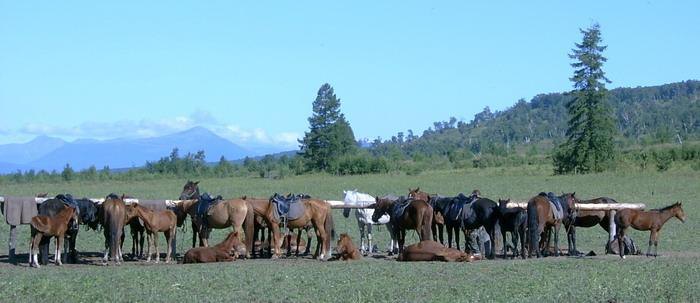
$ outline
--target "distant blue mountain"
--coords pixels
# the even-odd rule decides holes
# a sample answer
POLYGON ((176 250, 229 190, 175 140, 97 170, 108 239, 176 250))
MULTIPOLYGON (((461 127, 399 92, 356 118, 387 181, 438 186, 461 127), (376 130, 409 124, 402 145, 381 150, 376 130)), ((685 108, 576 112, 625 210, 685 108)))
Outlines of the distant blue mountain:
POLYGON ((39 136, 34 139, 26 143, 21 143, 0 145, 0 161, 6 164, 27 164, 40 158, 57 149, 66 144, 66 142, 61 139, 45 136, 39 136))
MULTIPOLYGON (((60 171, 68 163, 76 170, 82 170, 93 165, 99 169, 106 165, 112 168, 142 167, 147 161, 155 161, 170 154, 173 148, 178 148, 181 156, 203 150, 207 161, 217 161, 222 155, 230 160, 238 159, 255 154, 217 135, 203 127, 196 127, 182 132, 159 137, 135 139, 91 140, 77 140, 73 142, 64 142, 59 146, 47 144, 44 150, 45 154, 27 163, 18 162, 16 158, 3 156, 0 160, 0 173, 6 173, 13 172, 19 169, 24 170, 30 169, 50 171, 54 169, 60 171)), ((21 148, 22 144, 14 144, 13 148, 21 148)), ((25 144, 29 144, 40 138, 38 138, 25 144)), ((0 152, 6 146, 0 146, 0 152)), ((36 150, 37 155, 42 153, 36 150)))

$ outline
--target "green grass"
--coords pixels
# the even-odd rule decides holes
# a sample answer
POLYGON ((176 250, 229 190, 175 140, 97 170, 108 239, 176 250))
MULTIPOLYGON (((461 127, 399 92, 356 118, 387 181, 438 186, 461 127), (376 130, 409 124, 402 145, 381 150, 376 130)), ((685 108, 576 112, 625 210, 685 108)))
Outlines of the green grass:
MULTIPOLYGON (((406 194, 408 187, 419 186, 426 191, 453 194, 478 188, 486 197, 525 200, 541 191, 575 191, 580 198, 610 196, 621 202, 644 202, 649 207, 661 207, 681 199, 688 218, 685 225, 672 218, 662 230, 659 247, 660 258, 632 257, 623 261, 611 255, 588 258, 553 258, 521 260, 492 260, 466 264, 424 263, 403 263, 382 259, 367 258, 356 263, 322 262, 304 259, 262 260, 244 260, 225 264, 185 265, 144 265, 131 262, 123 266, 72 265, 61 268, 51 265, 36 269, 27 268, 23 259, 18 267, 0 263, 0 297, 4 301, 53 301, 57 298, 73 301, 181 301, 185 300, 206 301, 389 301, 393 302, 432 301, 446 302, 465 301, 602 301, 613 299, 620 301, 699 301, 700 297, 695 291, 700 288, 700 244, 694 239, 700 225, 696 219, 700 214, 696 196, 700 191, 700 172, 680 171, 665 173, 612 173, 578 176, 549 176, 547 168, 526 167, 515 169, 498 169, 426 172, 417 176, 395 175, 376 175, 341 177, 322 175, 303 176, 276 180, 234 178, 201 180, 201 189, 228 197, 248 196, 267 196, 274 192, 305 192, 321 198, 340 200, 343 189, 356 189, 373 194, 406 194)), ((0 195, 32 195, 37 192, 70 192, 77 196, 101 197, 111 192, 127 193, 140 198, 177 198, 186 180, 162 180, 129 183, 125 182, 12 185, 0 187, 0 195)), ((600 228, 578 229, 579 250, 602 253, 607 234, 600 228)), ((81 231, 78 246, 81 251, 101 251, 102 234, 81 231)), ((335 211, 336 231, 349 233, 357 240, 357 227, 353 218, 346 219, 335 211)), ((178 252, 183 253, 189 246, 191 233, 178 234, 178 252)), ((19 252, 26 252, 29 233, 25 225, 20 230, 19 252)), ((645 250, 649 233, 632 232, 635 241, 645 250)), ((386 229, 375 231, 376 243, 383 249, 386 245, 386 229)), ((0 239, 7 239, 7 225, 0 224, 0 239)), ((221 230, 213 235, 213 242, 219 241, 225 233, 221 230)), ((415 242, 418 238, 412 233, 407 242, 415 242)), ((566 247, 564 234, 560 246, 566 247)))

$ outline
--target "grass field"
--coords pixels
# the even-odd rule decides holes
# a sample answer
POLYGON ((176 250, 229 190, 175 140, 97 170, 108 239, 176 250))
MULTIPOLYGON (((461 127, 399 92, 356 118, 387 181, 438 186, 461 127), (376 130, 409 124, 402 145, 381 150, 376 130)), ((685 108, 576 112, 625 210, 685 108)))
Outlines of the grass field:
MULTIPOLYGON (((684 225, 674 218, 662 229, 659 247, 660 258, 632 257, 622 261, 613 256, 574 258, 565 257, 521 260, 490 260, 465 264, 425 263, 400 263, 383 257, 367 258, 356 263, 323 262, 302 258, 271 260, 244 260, 223 264, 187 265, 154 265, 131 261, 122 266, 100 266, 95 263, 58 267, 50 265, 37 269, 28 268, 24 259, 18 266, 0 262, 0 301, 97 301, 205 301, 384 302, 436 301, 441 302, 506 301, 528 302, 575 301, 700 301, 700 245, 693 236, 698 233, 700 210, 696 197, 700 192, 700 173, 687 170, 664 173, 613 173, 579 176, 550 176, 548 168, 529 167, 517 169, 498 169, 428 172, 417 176, 395 175, 379 175, 340 177, 324 175, 301 176, 279 180, 233 178, 200 180, 201 189, 227 197, 248 196, 268 196, 274 192, 305 192, 317 197, 340 200, 343 189, 355 189, 374 194, 405 194, 409 187, 419 186, 426 191, 453 194, 478 188, 486 197, 525 200, 541 191, 575 191, 580 198, 608 196, 623 202, 644 202, 649 207, 660 207, 681 200, 688 218, 684 225)), ((111 192, 127 193, 140 198, 177 198, 186 179, 130 182, 13 185, 0 187, 0 195, 32 195, 37 192, 69 192, 77 196, 102 197, 111 192)), ((579 251, 602 253, 607 235, 601 228, 579 229, 579 251)), ((83 252, 100 252, 103 240, 101 234, 81 230, 78 247, 83 252)), ((357 240, 357 227, 353 218, 345 219, 337 211, 334 216, 337 232, 347 232, 357 240)), ((178 232, 178 252, 182 253, 189 248, 191 233, 178 232)), ((28 227, 21 226, 18 252, 26 253, 29 235, 28 227)), ((631 232, 635 241, 645 250, 649 233, 631 232)), ((384 249, 388 237, 384 228, 374 233, 378 244, 384 249)), ((0 239, 6 242, 8 226, 0 223, 0 239)), ((218 242, 225 232, 214 233, 213 241, 218 242)), ((418 241, 414 233, 407 242, 418 241)))

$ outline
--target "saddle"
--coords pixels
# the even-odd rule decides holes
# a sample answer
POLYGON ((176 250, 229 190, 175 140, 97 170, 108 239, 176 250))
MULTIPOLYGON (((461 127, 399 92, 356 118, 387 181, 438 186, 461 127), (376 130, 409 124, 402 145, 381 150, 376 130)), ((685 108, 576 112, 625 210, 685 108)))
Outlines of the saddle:
POLYGON ((57 199, 61 201, 66 205, 70 207, 75 209, 79 215, 80 209, 77 201, 75 201, 71 194, 60 194, 54 197, 57 199))
POLYGON ((412 199, 408 199, 403 196, 400 196, 396 201, 393 206, 391 215, 392 221, 397 219, 402 216, 407 208, 413 200, 412 199))
POLYGON ((552 192, 548 192, 548 193, 541 192, 539 195, 547 198, 550 204, 552 209, 552 213, 555 219, 559 220, 563 219, 563 208, 561 204, 561 200, 552 192))
POLYGON ((276 212, 275 215, 277 219, 281 219, 284 221, 289 220, 293 220, 297 219, 302 216, 305 210, 305 207, 303 203, 297 203, 303 200, 301 199, 307 199, 311 197, 305 194, 290 195, 285 196, 275 193, 271 198, 271 202, 275 204, 275 208, 276 212))
POLYGON ((207 226, 207 216, 210 209, 224 199, 219 194, 215 197, 211 197, 209 193, 204 193, 199 198, 197 207, 196 211, 196 215, 204 224, 204 226, 207 226))

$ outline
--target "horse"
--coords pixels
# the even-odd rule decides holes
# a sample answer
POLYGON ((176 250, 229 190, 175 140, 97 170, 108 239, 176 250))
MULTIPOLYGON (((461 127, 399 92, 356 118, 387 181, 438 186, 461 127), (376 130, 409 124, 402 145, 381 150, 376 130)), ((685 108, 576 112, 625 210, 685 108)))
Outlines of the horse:
POLYGON ((119 264, 123 261, 121 247, 122 236, 124 231, 123 228, 127 220, 126 207, 122 197, 117 196, 116 194, 112 193, 107 196, 101 206, 100 211, 101 222, 103 227, 105 240, 105 248, 103 260, 103 264, 106 264, 110 255, 115 263, 119 264))
MULTIPOLYGON (((373 238, 372 233, 373 225, 386 225, 391 237, 391 240, 389 246, 389 255, 393 255, 395 247, 397 248, 397 242, 389 222, 390 218, 388 214, 381 216, 377 222, 372 220, 372 216, 374 213, 374 209, 368 208, 357 208, 355 211, 355 216, 360 232, 360 252, 364 255, 371 253, 373 248, 372 239, 373 238)), ((345 205, 366 206, 375 202, 375 198, 370 195, 358 192, 357 190, 343 191, 345 205)), ((343 211, 343 217, 348 218, 352 209, 346 207, 343 211)))
POLYGON ((198 263, 223 262, 234 261, 238 256, 240 247, 245 248, 238 236, 238 232, 230 232, 222 242, 212 247, 198 247, 192 248, 185 253, 183 260, 183 264, 198 263), (233 256, 231 256, 231 251, 235 252, 233 256))
POLYGON ((199 245, 207 248, 209 235, 211 228, 220 229, 232 227, 234 231, 244 232, 245 238, 245 242, 247 251, 245 257, 250 259, 253 248, 254 228, 254 213, 248 205, 247 201, 243 199, 235 199, 223 200, 217 203, 213 206, 200 217, 197 213, 197 209, 200 203, 204 203, 198 187, 199 182, 187 181, 180 196, 180 200, 190 200, 177 204, 176 211, 180 223, 188 213, 192 221, 193 235, 192 247, 195 247, 197 235, 200 237, 199 245))
POLYGON ((412 229, 418 232, 420 240, 427 240, 432 238, 432 233, 431 229, 433 216, 433 210, 427 201, 408 199, 401 197, 397 201, 378 197, 375 197, 375 203, 369 207, 376 209, 371 219, 376 222, 385 214, 389 214, 394 236, 398 240, 399 250, 399 255, 403 252, 407 229, 412 229), (405 205, 403 212, 399 212, 400 208, 405 205))
MULTIPOLYGON (((431 226, 431 230, 433 237, 433 241, 438 241, 444 245, 443 232, 445 224, 445 220, 442 212, 437 209, 435 204, 434 204, 437 199, 442 198, 437 195, 431 195, 425 192, 421 191, 419 186, 415 190, 409 189, 408 197, 413 199, 422 200, 429 202, 434 211, 433 216, 433 221, 431 226)), ((448 238, 450 232, 448 230, 448 238)))
POLYGON ((506 258, 508 248, 511 247, 513 251, 513 258, 515 258, 517 254, 518 243, 519 241, 521 250, 520 254, 523 259, 526 258, 525 249, 525 245, 527 222, 527 214, 525 209, 521 207, 508 208, 507 205, 510 201, 510 199, 506 200, 499 199, 499 209, 500 215, 499 220, 499 224, 504 245, 503 250, 503 258, 506 258), (510 232, 512 245, 507 244, 506 237, 506 232, 510 232))
POLYGON ((156 256, 155 263, 159 263, 158 234, 159 232, 163 232, 167 240, 166 257, 165 262, 168 263, 171 261, 172 243, 176 236, 177 219, 176 215, 172 210, 154 211, 142 206, 136 203, 130 205, 126 207, 127 218, 137 217, 143 221, 143 224, 146 230, 148 246, 147 251, 147 258, 146 262, 150 262, 152 254, 151 247, 154 247, 156 256))
MULTIPOLYGON (((66 203, 76 206, 79 220, 79 224, 86 225, 87 229, 97 230, 99 226, 98 207, 90 200, 86 198, 77 199, 73 199, 71 195, 67 194, 60 194, 53 198, 45 201, 39 205, 38 214, 43 215, 53 216, 61 210, 66 203)), ((79 230, 78 225, 76 225, 68 230, 65 235, 65 242, 68 244, 64 246, 64 251, 67 250, 67 263, 78 263, 78 253, 75 247, 79 230)), ((50 237, 45 237, 39 245, 39 259, 40 264, 44 265, 48 263, 49 242, 50 237)))
MULTIPOLYGON (((329 257, 330 243, 330 239, 335 238, 335 230, 330 205, 324 201, 310 198, 306 198, 296 203, 303 203, 304 207, 304 213, 299 218, 292 220, 288 220, 287 225, 288 229, 303 228, 310 224, 314 227, 317 238, 316 250, 313 257, 323 260, 329 257)), ((272 247, 273 253, 272 258, 277 258, 281 256, 282 236, 280 230, 280 219, 275 215, 277 211, 275 205, 272 201, 275 196, 267 199, 245 197, 245 199, 251 207, 256 215, 261 217, 272 231, 272 247)))
POLYGON ((442 244, 432 240, 425 240, 409 246, 401 253, 397 259, 397 261, 432 261, 455 262, 471 262, 479 259, 479 258, 457 249, 444 247, 442 244))
POLYGON ((664 224, 671 218, 675 217, 679 220, 684 223, 687 218, 683 210, 681 201, 660 209, 645 211, 633 209, 623 209, 617 212, 614 219, 616 224, 617 238, 620 258, 624 259, 623 238, 628 227, 643 231, 650 230, 650 238, 646 256, 658 257, 658 241, 659 233, 664 224), (654 255, 650 254, 652 243, 654 246, 654 255))
MULTIPOLYGON (((582 253, 577 250, 576 243, 576 227, 592 227, 599 224, 606 232, 610 233, 609 223, 610 217, 609 218, 610 211, 600 210, 575 210, 574 213, 573 220, 568 217, 564 218, 563 222, 567 232, 567 238, 569 251, 569 255, 579 255, 582 253)), ((570 195, 574 203, 579 204, 618 204, 616 200, 606 197, 601 197, 589 200, 580 200, 575 197, 575 192, 570 195)))
POLYGON ((465 207, 471 208, 465 212, 464 207, 459 216, 460 220, 460 224, 465 236, 465 241, 471 231, 476 230, 483 226, 490 239, 490 246, 486 248, 487 258, 493 259, 495 255, 495 244, 496 246, 495 230, 500 214, 497 203, 490 199, 481 197, 478 190, 474 190, 470 196, 461 194, 454 198, 455 203, 465 203, 465 207))
POLYGON ((56 265, 62 265, 61 258, 61 250, 64 240, 64 236, 67 230, 71 227, 76 227, 78 223, 77 209, 67 205, 63 205, 63 208, 53 216, 39 215, 32 217, 31 222, 31 234, 29 256, 29 262, 30 266, 39 268, 37 249, 39 244, 44 237, 56 237, 56 249, 54 259, 56 265))
POLYGON ((353 260, 359 260, 363 258, 360 252, 354 244, 350 236, 344 233, 339 236, 335 249, 339 259, 344 261, 353 260))
POLYGON ((559 256, 560 252, 558 242, 558 233, 563 220, 567 218, 572 221, 575 216, 575 211, 573 196, 571 193, 562 195, 557 198, 563 203, 559 203, 561 207, 562 218, 555 217, 554 210, 546 193, 540 193, 528 201, 527 208, 529 239, 529 244, 528 255, 532 255, 534 249, 538 258, 542 256, 542 251, 549 248, 551 235, 553 229, 555 246, 554 253, 555 256, 559 256))

